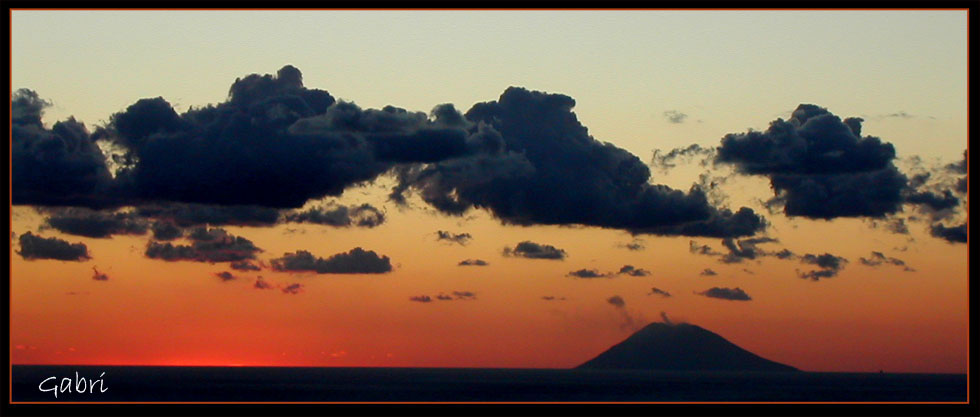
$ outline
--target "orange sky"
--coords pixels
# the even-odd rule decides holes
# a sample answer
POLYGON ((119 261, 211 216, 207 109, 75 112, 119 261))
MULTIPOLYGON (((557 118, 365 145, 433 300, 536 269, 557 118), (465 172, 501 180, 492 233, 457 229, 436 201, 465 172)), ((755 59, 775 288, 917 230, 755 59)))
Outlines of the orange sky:
MULTIPOLYGON (((638 325, 659 320, 661 310, 675 320, 698 324, 763 357, 811 371, 966 372, 968 351, 967 248, 930 237, 913 224, 911 236, 893 235, 859 220, 838 219, 831 222, 774 217, 770 233, 781 241, 765 245, 766 249, 788 248, 799 254, 830 252, 850 260, 839 276, 814 282, 796 277, 807 265, 771 257, 729 265, 688 251, 689 240, 721 250, 719 239, 639 236, 646 249, 632 252, 621 246, 634 238, 621 231, 579 227, 535 226, 503 226, 482 211, 465 218, 446 217, 419 206, 406 210, 387 203, 388 222, 371 230, 294 224, 269 228, 225 227, 230 233, 248 238, 263 250, 258 259, 266 260, 303 248, 322 258, 360 246, 391 257, 394 270, 388 274, 342 275, 264 271, 244 273, 219 264, 156 261, 142 255, 149 236, 117 236, 106 240, 64 235, 48 228, 40 233, 86 244, 93 259, 83 262, 21 259, 11 247, 11 350, 13 363, 193 365, 524 367, 556 368, 576 366, 629 335, 628 318, 638 325), (570 254, 564 261, 503 257, 501 250, 524 239, 554 245, 570 254), (568 272, 584 268, 615 272, 625 263, 652 271, 651 276, 578 279, 567 276, 568 272), (715 287, 740 287, 754 299, 747 302, 713 299, 694 294, 715 287), (857 262, 875 250, 904 260, 915 272, 888 265, 871 268, 857 262), (411 296, 454 292, 473 291, 477 299, 421 303, 408 301, 411 296), (301 282, 304 292, 294 295, 252 288, 257 275, 279 287, 301 282), (436 241, 435 231, 468 232, 474 237, 466 247, 436 241), (489 261, 487 267, 458 267, 457 262, 471 257, 489 261), (627 301, 621 311, 605 301, 615 294, 627 301), (212 274, 230 270, 239 278, 225 283, 212 274), (110 277, 108 281, 92 280, 93 265, 110 277), (653 286, 672 293, 670 299, 648 294, 653 286), (706 267, 719 273, 715 276, 698 275, 706 267), (543 296, 565 297, 564 301, 544 301, 543 296)), ((13 231, 18 234, 37 229, 43 219, 29 207, 13 207, 13 231)))

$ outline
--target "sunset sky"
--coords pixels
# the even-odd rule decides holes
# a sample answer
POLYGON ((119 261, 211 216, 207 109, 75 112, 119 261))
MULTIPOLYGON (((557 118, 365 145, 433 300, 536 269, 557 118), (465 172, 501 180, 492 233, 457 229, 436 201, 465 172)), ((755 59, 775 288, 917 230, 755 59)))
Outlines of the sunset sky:
POLYGON ((564 368, 579 365, 661 316, 703 327, 762 357, 813 372, 966 372, 968 363, 968 288, 966 160, 968 133, 967 11, 15 11, 11 13, 12 193, 10 349, 13 364, 226 365, 564 368))

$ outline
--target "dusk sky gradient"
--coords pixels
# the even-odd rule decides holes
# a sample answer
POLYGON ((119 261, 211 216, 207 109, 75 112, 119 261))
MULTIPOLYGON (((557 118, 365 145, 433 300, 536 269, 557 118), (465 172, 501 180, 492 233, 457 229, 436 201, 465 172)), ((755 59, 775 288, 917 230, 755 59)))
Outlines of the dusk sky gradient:
POLYGON ((666 312, 671 321, 695 323, 762 357, 813 372, 967 372, 969 318, 967 245, 957 235, 968 219, 964 156, 968 141, 967 11, 14 11, 12 15, 12 92, 14 129, 10 345, 13 364, 360 366, 565 368, 583 363, 666 312), (85 192, 85 178, 67 177, 83 185, 60 192, 56 164, 82 163, 34 144, 65 133, 69 116, 85 125, 77 154, 107 155, 108 187, 85 192), (181 239, 154 238, 153 222, 182 217, 150 209, 195 199, 213 214, 217 203, 248 201, 265 220, 251 223, 184 220, 181 239), (17 120, 19 89, 29 89, 45 102, 40 126, 17 120), (72 249, 36 237, 85 244, 87 260, 43 259, 72 249), (103 219, 101 236, 71 214, 116 214, 117 224, 103 219), (159 98, 130 121, 120 115, 140 100, 159 98), (205 222, 226 232, 190 235, 205 222), (131 151, 134 173, 117 171, 131 151), (244 258, 260 270, 230 267, 244 258), (120 207, 77 208, 113 200, 120 207), (404 188, 404 205, 390 195, 404 188), (661 159, 680 148, 686 156, 661 159), (469 258, 488 265, 458 265, 469 258), (75 208, 44 206, 54 200, 75 208))

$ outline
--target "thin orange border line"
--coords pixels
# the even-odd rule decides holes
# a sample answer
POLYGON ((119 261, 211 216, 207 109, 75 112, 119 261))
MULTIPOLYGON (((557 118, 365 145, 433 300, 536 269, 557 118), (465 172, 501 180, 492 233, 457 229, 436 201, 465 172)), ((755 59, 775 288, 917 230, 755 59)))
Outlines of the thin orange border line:
MULTIPOLYGON (((314 11, 635 11, 639 10, 674 11, 967 11, 967 92, 970 85, 970 31, 970 7, 963 8, 708 8, 552 8, 279 8, 259 9, 237 8, 57 8, 53 9, 41 8, 11 8, 8 12, 10 48, 10 69, 12 74, 12 30, 13 11, 163 11, 314 11)), ((14 402, 12 398, 13 381, 12 376, 12 350, 8 352, 9 358, 8 381, 10 381, 9 404, 273 404, 880 404, 970 404, 970 355, 967 356, 967 400, 963 402, 14 402)), ((970 100, 968 95, 967 104, 967 196, 969 191, 970 100)), ((12 323, 12 279, 8 279, 8 325, 12 323)), ((11 123, 9 127, 9 155, 12 159, 12 102, 8 110, 11 123)), ((9 206, 12 210, 12 164, 8 167, 10 187, 8 190, 9 206)), ((970 256, 967 257, 968 271, 967 282, 968 309, 970 305, 970 256)), ((966 220, 967 228, 967 250, 969 254, 969 215, 966 220)), ((968 331, 967 344, 969 354, 970 350, 972 331, 968 331)), ((12 75, 8 81, 10 91, 13 92, 12 75)), ((8 263, 8 278, 12 273, 12 263, 8 263)), ((8 346, 12 343, 11 334, 8 330, 8 346)), ((8 225, 12 231, 12 215, 8 220, 8 225)), ((971 318, 968 310, 968 327, 971 318)), ((967 200, 967 213, 969 213, 969 204, 967 200)))

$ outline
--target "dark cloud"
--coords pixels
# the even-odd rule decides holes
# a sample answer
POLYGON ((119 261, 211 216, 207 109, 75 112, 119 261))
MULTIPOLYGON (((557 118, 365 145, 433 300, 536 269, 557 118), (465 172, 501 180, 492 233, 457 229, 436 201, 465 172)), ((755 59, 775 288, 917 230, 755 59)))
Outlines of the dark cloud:
POLYGON ((508 247, 504 249, 503 254, 506 256, 522 257, 532 259, 542 259, 563 260, 568 254, 563 250, 547 244, 540 244, 528 241, 522 241, 512 249, 508 247))
POLYGON ((959 205, 960 200, 954 196, 951 190, 944 190, 941 195, 928 191, 916 192, 910 193, 905 199, 909 203, 923 206, 935 211, 948 210, 954 208, 959 205))
POLYGON ((227 271, 221 271, 223 272, 215 273, 214 276, 222 280, 223 281, 228 281, 236 279, 236 277, 231 273, 227 271))
POLYGON ((302 284, 296 283, 294 283, 282 288, 282 292, 286 294, 298 294, 303 291, 302 290, 302 284))
POLYGON ((711 269, 709 268, 705 268, 700 274, 700 275, 705 276, 713 276, 717 275, 717 273, 711 269))
POLYGON ((582 269, 574 271, 568 273, 567 276, 579 278, 589 279, 596 278, 605 278, 611 276, 608 274, 601 273, 594 269, 582 269))
MULTIPOLYGON (((663 172, 667 172, 671 169, 676 167, 676 161, 679 159, 689 162, 693 157, 701 157, 705 158, 713 156, 715 152, 714 148, 706 148, 696 144, 692 144, 686 147, 675 148, 667 152, 665 152, 659 149, 655 149, 652 160, 651 165, 663 172)), ((706 160, 704 160, 698 165, 707 166, 706 160)))
POLYGON ((629 243, 621 244, 617 244, 617 247, 625 248, 631 251, 639 251, 645 249, 644 243, 640 240, 635 239, 629 243))
POLYGON ((617 308, 624 308, 626 303, 625 302, 623 298, 617 295, 615 295, 605 300, 609 303, 617 308))
POLYGON ((848 263, 847 259, 827 253, 819 255, 809 254, 803 255, 800 259, 802 263, 819 266, 820 270, 813 270, 806 272, 801 272, 797 271, 801 278, 807 278, 816 281, 822 278, 826 278, 835 277, 844 267, 848 263))
POLYGON ((348 227, 352 226, 372 228, 384 223, 385 221, 385 216, 380 210, 369 204, 362 204, 358 206, 350 206, 336 205, 328 207, 317 207, 311 208, 305 211, 290 213, 283 216, 285 221, 297 223, 310 223, 340 227, 348 227))
POLYGON ((422 199, 443 213, 459 215, 472 207, 485 208, 504 223, 526 225, 538 224, 583 225, 626 230, 638 234, 717 236, 738 236, 751 235, 765 227, 764 221, 747 207, 735 212, 719 210, 709 205, 703 191, 695 187, 686 193, 663 185, 651 185, 649 168, 634 155, 609 143, 600 142, 591 137, 572 111, 575 102, 571 97, 510 87, 495 101, 475 104, 464 116, 474 127, 471 135, 484 137, 495 145, 494 152, 483 152, 397 172, 399 184, 391 194, 393 201, 404 201, 404 192, 410 189, 417 190, 422 199))
POLYGON ((631 265, 625 265, 619 270, 618 274, 624 274, 632 276, 650 276, 650 271, 640 268, 636 268, 631 265))
POLYGON ((101 272, 96 268, 98 267, 93 266, 93 274, 92 279, 98 281, 105 281, 109 280, 109 278, 107 274, 101 272))
POLYGON ((447 295, 442 293, 441 293, 436 296, 437 301, 438 300, 446 301, 450 301, 453 299, 452 296, 447 295))
POLYGON ((441 241, 445 241, 465 246, 472 237, 469 233, 464 233, 454 234, 447 231, 439 230, 437 233, 437 240, 441 241))
POLYGON ((70 243, 66 241, 55 237, 46 238, 34 235, 29 231, 19 236, 20 249, 17 253, 25 260, 48 259, 67 261, 84 261, 91 258, 88 252, 87 246, 83 243, 70 243))
POLYGON ((778 242, 778 240, 766 237, 746 239, 736 241, 731 238, 722 239, 722 243, 730 252, 722 257, 721 261, 725 263, 739 263, 746 259, 753 260, 759 257, 769 254, 755 246, 762 243, 778 242))
POLYGON ((721 253, 714 250, 708 245, 700 245, 693 240, 689 242, 689 252, 700 255, 708 255, 712 256, 717 255, 722 255, 721 253))
POLYGON ((899 211, 903 202, 902 193, 909 181, 893 164, 895 153, 894 146, 870 135, 861 137, 861 118, 850 118, 844 120, 815 105, 801 104, 787 121, 780 119, 773 121, 765 132, 751 131, 746 133, 725 135, 717 149, 716 163, 732 164, 743 174, 768 176, 776 196, 769 202, 783 206, 785 215, 825 219, 840 217, 881 217, 899 211))
POLYGON ((170 221, 158 221, 153 223, 152 227, 151 227, 153 239, 157 240, 166 241, 174 240, 183 236, 183 230, 170 221))
POLYGON ((419 296, 413 296, 409 297, 409 300, 412 301, 417 302, 428 303, 432 301, 431 297, 426 295, 423 295, 419 296))
POLYGON ((915 271, 911 268, 902 260, 897 258, 885 256, 882 252, 872 251, 869 258, 860 257, 859 259, 860 263, 866 266, 875 267, 879 266, 883 264, 887 264, 904 267, 905 271, 915 271))
POLYGON ((542 296, 541 299, 547 301, 564 301, 566 300, 565 297, 547 296, 542 296))
POLYGON ((266 281, 260 276, 258 276, 253 286, 256 289, 272 289, 275 287, 266 281))
POLYGON ((255 265, 248 261, 243 260, 241 261, 236 261, 231 263, 230 266, 233 269, 241 271, 258 271, 262 268, 256 265, 255 265))
POLYGON ((56 209, 42 210, 51 214, 45 220, 46 225, 63 233, 94 238, 107 238, 113 235, 142 235, 147 233, 148 223, 131 212, 121 212, 111 213, 96 211, 84 208, 69 207, 56 209))
POLYGON ((105 156, 93 140, 84 125, 73 118, 55 123, 51 129, 44 127, 41 120, 43 110, 51 104, 39 98, 35 91, 20 89, 11 95, 11 203, 17 205, 49 205, 54 206, 75 205, 96 208, 113 205, 108 199, 98 196, 109 192, 113 179, 107 167, 105 156))
POLYGON ((476 299, 476 294, 470 291, 453 291, 452 293, 455 298, 458 299, 467 300, 471 300, 476 299))
POLYGON ((169 261, 223 262, 241 261, 255 258, 255 254, 262 251, 246 238, 232 235, 220 228, 206 228, 202 227, 193 229, 187 238, 192 241, 192 245, 175 245, 169 242, 165 243, 150 241, 147 246, 145 254, 148 258, 169 261))
POLYGON ((663 111, 663 115, 666 120, 671 123, 678 124, 683 123, 687 119, 688 115, 684 113, 674 110, 663 111))
POLYGON ((779 251, 772 254, 774 256, 780 259, 794 259, 797 257, 795 253, 787 249, 783 249, 779 251))
POLYGON ((462 126, 450 126, 454 109, 442 107, 433 121, 425 114, 388 106, 380 110, 362 109, 353 103, 337 102, 327 91, 305 88, 299 70, 287 64, 275 76, 251 74, 232 83, 227 101, 216 105, 191 109, 179 116, 163 98, 143 99, 111 117, 110 123, 101 138, 112 141, 126 149, 127 167, 123 178, 129 184, 130 198, 228 205, 252 205, 281 208, 299 208, 308 200, 339 195, 348 187, 374 178, 400 163, 435 162, 470 152, 468 133, 462 126))
POLYGON ((306 271, 311 271, 321 274, 377 274, 390 272, 392 268, 389 256, 379 256, 376 252, 356 247, 348 252, 335 254, 326 259, 313 256, 310 252, 302 250, 291 253, 286 253, 280 258, 271 260, 272 268, 277 271, 287 272, 306 271))
POLYGON ((458 266, 485 266, 489 265, 486 261, 478 259, 468 259, 458 262, 458 266))
MULTIPOLYGON (((710 205, 699 186, 686 192, 648 183, 650 171, 636 156, 611 144, 594 140, 571 111, 575 103, 570 97, 509 87, 496 101, 475 104, 464 116, 449 104, 438 105, 430 115, 389 106, 379 109, 362 109, 352 103, 338 102, 326 91, 304 87, 299 69, 286 65, 274 75, 251 75, 235 80, 225 102, 179 113, 162 97, 142 99, 110 117, 108 125, 89 135, 81 124, 69 119, 48 130, 38 123, 45 103, 29 91, 12 95, 12 107, 17 115, 13 141, 13 204, 68 204, 94 207, 172 203, 297 209, 309 200, 340 195, 345 189, 371 180, 394 169, 399 181, 390 198, 403 203, 406 190, 417 190, 422 199, 443 213, 460 214, 472 207, 487 209, 502 222, 514 224, 575 224, 626 230, 636 234, 722 236, 748 236, 766 227, 764 220, 749 209, 720 210, 710 205), (112 178, 95 140, 112 144, 120 151, 109 156, 119 167, 112 178)), ((222 225, 230 222, 210 221, 199 224, 222 225)))
POLYGON ((659 295, 663 297, 671 297, 671 294, 668 292, 655 287, 653 287, 648 295, 659 295))
POLYGON ((940 223, 936 223, 931 226, 930 231, 932 236, 943 239, 951 243, 968 243, 968 238, 967 223, 964 224, 947 227, 940 223))
POLYGON ((741 289, 737 287, 733 289, 731 288, 713 287, 697 294, 707 297, 727 300, 740 301, 749 301, 753 299, 741 289))
POLYGON ((229 225, 242 226, 260 226, 269 227, 278 223, 280 216, 280 211, 276 209, 251 205, 234 205, 226 206, 203 204, 151 204, 138 207, 136 212, 141 216, 154 219, 158 221, 169 222, 180 227, 188 227, 208 225, 213 226, 229 225))

